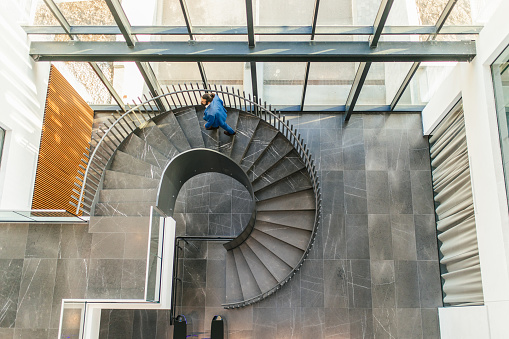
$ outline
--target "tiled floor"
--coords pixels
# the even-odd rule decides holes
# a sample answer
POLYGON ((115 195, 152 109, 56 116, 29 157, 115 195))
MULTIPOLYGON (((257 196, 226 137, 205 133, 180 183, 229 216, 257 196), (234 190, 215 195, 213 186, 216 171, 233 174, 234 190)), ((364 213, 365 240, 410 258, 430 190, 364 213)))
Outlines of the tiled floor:
MULTIPOLYGON (((441 296, 427 139, 422 138, 420 115, 416 114, 368 115, 354 115, 347 126, 342 126, 341 116, 330 114, 310 114, 302 116, 289 116, 310 148, 318 166, 322 185, 323 217, 311 255, 296 276, 277 293, 262 302, 242 309, 225 310, 219 306, 224 301, 225 275, 224 271, 225 251, 220 243, 199 243, 186 245, 181 262, 183 285, 178 309, 188 320, 188 333, 197 338, 207 338, 212 316, 220 313, 226 320, 230 339, 243 338, 438 338, 437 306, 441 306, 441 296)), ((90 234, 86 225, 17 225, 0 224, 0 338, 55 338, 61 298, 107 297, 138 298, 143 295, 146 242, 143 233, 126 233, 90 234)), ((177 220, 179 232, 191 235, 237 235, 246 220, 249 198, 244 189, 230 178, 219 175, 204 175, 194 179, 179 196, 177 220)))

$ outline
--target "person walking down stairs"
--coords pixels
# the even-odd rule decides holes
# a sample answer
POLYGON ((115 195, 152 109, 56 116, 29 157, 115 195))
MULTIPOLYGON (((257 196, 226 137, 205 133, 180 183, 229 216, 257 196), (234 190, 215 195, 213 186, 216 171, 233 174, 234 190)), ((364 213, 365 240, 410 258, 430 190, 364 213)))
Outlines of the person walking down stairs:
POLYGON ((223 102, 219 97, 213 93, 207 93, 202 96, 201 101, 202 105, 206 106, 203 119, 207 121, 205 125, 205 129, 210 130, 218 129, 220 127, 224 129, 224 134, 231 136, 235 135, 236 133, 226 122, 227 115, 227 111, 224 107, 223 102))

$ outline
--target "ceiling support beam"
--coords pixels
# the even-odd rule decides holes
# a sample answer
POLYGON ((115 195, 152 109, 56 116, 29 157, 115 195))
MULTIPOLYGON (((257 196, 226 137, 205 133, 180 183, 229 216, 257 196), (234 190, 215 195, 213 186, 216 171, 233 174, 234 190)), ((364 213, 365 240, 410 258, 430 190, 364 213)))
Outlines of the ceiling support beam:
POLYGON ((345 122, 348 122, 351 116, 358 98, 360 94, 362 87, 367 76, 372 62, 361 62, 358 68, 351 88, 345 105, 345 122))
POLYGON ((252 84, 253 101, 258 102, 259 97, 258 94, 258 84, 256 68, 256 62, 250 62, 250 68, 252 84))
MULTIPOLYGON (((394 110, 397 104, 400 100, 404 92, 408 86, 411 80, 416 73, 421 63, 422 62, 414 62, 408 72, 390 104, 391 110, 394 110)), ((449 0, 437 21, 434 27, 436 31, 428 36, 428 41, 432 41, 435 40, 438 34, 442 29, 446 21, 453 9, 458 0, 449 0)))
POLYGON ((384 27, 392 6, 394 0, 382 0, 373 26, 374 31, 373 35, 370 36, 369 41, 371 48, 376 48, 381 36, 384 27))
POLYGON ((255 47, 255 41, 254 22, 253 9, 252 4, 252 0, 245 0, 246 8, 246 15, 248 42, 249 47, 255 47))
POLYGON ((137 40, 136 36, 131 32, 131 26, 127 17, 119 1, 120 0, 105 0, 108 7, 114 19, 122 34, 125 39, 128 46, 130 47, 134 47, 137 40))
POLYGON ((105 75, 100 68, 97 63, 93 62, 90 62, 89 64, 107 89, 110 94, 115 101, 120 106, 121 110, 125 112, 125 104, 124 104, 122 99, 120 96, 113 87, 113 86, 109 80, 107 79, 105 75))
POLYGON ((48 8, 53 15, 57 20, 64 31, 69 37, 71 40, 75 40, 77 38, 71 34, 71 27, 65 17, 56 4, 53 0, 44 0, 45 3, 48 8))
MULTIPOLYGON (((315 37, 316 33, 317 20, 318 16, 318 12, 319 8, 320 0, 315 0, 314 10, 312 20, 312 24, 311 35, 310 40, 313 41, 315 37)), ((304 106, 307 89, 309 74, 310 66, 310 62, 306 62, 305 74, 304 83, 301 98, 301 111, 303 110, 304 106)))

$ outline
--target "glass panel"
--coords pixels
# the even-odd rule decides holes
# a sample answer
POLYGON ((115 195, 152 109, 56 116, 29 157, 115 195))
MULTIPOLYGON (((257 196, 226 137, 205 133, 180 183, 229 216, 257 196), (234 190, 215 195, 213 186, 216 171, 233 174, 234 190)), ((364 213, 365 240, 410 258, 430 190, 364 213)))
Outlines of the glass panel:
MULTIPOLYGON (((317 25, 353 25, 353 20, 352 1, 347 1, 343 0, 339 1, 335 0, 321 0, 320 2, 318 16, 317 21, 317 25)), ((372 22, 369 24, 372 25, 372 22)), ((314 12, 310 12, 311 14, 314 12)))
POLYGON ((63 308, 62 317, 60 327, 60 338, 82 338, 83 334, 84 324, 85 318, 85 314, 86 302, 65 302, 63 308))
MULTIPOLYGON (((185 22, 179 0, 165 0, 163 1, 158 1, 158 9, 155 16, 154 25, 173 26, 185 26, 185 22)), ((143 6, 144 2, 139 1, 138 3, 143 6)))
POLYGON ((386 74, 385 63, 372 63, 357 101, 356 105, 385 105, 386 101, 386 88, 385 84, 386 80, 386 74))
POLYGON ((396 25, 400 26, 405 25, 435 25, 443 10, 449 0, 419 0, 413 1, 395 0, 391 8, 391 10, 387 20, 387 25, 396 25))
POLYGON ((58 21, 53 15, 49 9, 46 5, 43 0, 38 0, 36 5, 35 8, 35 13, 34 15, 32 24, 35 25, 42 25, 47 26, 45 25, 54 26, 60 26, 59 22, 58 21))
POLYGON ((113 87, 122 99, 124 103, 131 103, 134 101, 138 103, 138 98, 142 98, 143 94, 148 94, 148 89, 142 76, 135 62, 113 62, 113 87))
POLYGON ((116 25, 113 17, 105 1, 103 0, 87 0, 83 1, 63 1, 57 2, 57 6, 63 14, 70 25, 116 25))
POLYGON ((263 81, 262 92, 259 87, 259 94, 262 99, 273 105, 285 105, 300 106, 304 80, 306 63, 302 62, 303 63, 265 62, 263 66, 261 74, 257 74, 263 81))
POLYGON ((470 0, 459 0, 455 5, 448 17, 444 25, 472 25, 472 11, 470 5, 470 0))
POLYGON ((5 137, 5 131, 4 129, 0 127, 0 166, 1 164, 2 158, 3 148, 5 137))
MULTIPOLYGON (((89 63, 83 62, 54 62, 55 67, 59 70, 66 79, 88 104, 109 104, 114 103, 110 94, 90 65, 89 63)), ((111 65, 109 68, 106 63, 101 63, 104 65, 100 68, 105 70, 106 74, 111 73, 111 65)))
POLYGON ((412 62, 405 62, 403 63, 384 63, 385 73, 390 75, 390 77, 386 79, 385 84, 386 95, 386 99, 385 104, 390 105, 393 99, 413 64, 412 62))
POLYGON ((506 187, 506 192, 509 192, 509 126, 509 48, 505 48, 507 49, 502 53, 492 66, 492 71, 496 104, 498 122, 501 148, 506 187))
POLYGON ((245 1, 233 0, 216 0, 212 2, 205 0, 187 0, 186 2, 191 22, 193 26, 246 26, 246 12, 245 1))
POLYGON ((303 25, 301 26, 311 25, 315 1, 309 0, 295 0, 290 3, 286 0, 259 0, 257 9, 254 5, 255 21, 255 25, 282 26, 303 25))
POLYGON ((306 90, 305 107, 311 105, 323 105, 331 108, 345 104, 355 75, 355 63, 311 63, 310 65, 307 89, 306 90))
POLYGON ((170 86, 171 91, 171 85, 174 85, 188 83, 201 83, 202 79, 196 62, 167 63, 163 62, 152 62, 151 65, 157 78, 159 82, 162 86, 170 86))
POLYGON ((149 253, 147 265, 146 298, 147 301, 159 301, 160 295, 161 267, 162 261, 162 237, 164 226, 164 217, 162 214, 158 213, 156 209, 152 207, 151 209, 150 230, 150 234, 149 253))
POLYGON ((222 86, 225 91, 227 86, 230 90, 232 88, 240 90, 241 94, 244 89, 244 80, 246 76, 247 81, 251 81, 250 74, 244 71, 245 63, 241 62, 225 62, 221 63, 217 62, 207 62, 203 63, 208 82, 212 85, 222 86))

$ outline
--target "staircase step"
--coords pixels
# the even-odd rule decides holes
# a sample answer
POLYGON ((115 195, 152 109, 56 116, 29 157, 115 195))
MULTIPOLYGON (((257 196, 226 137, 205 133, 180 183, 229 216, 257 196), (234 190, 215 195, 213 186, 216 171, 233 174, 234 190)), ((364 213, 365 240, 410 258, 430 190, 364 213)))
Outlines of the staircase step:
POLYGON ((256 281, 258 286, 262 293, 268 292, 272 288, 276 286, 278 282, 273 276, 267 268, 245 242, 238 247, 241 251, 256 281))
POLYGON ((159 180, 147 178, 135 175, 107 170, 104 177, 103 186, 104 189, 127 189, 158 188, 159 180))
POLYGON ((276 211, 283 210, 287 211, 292 210, 316 210, 315 202, 315 198, 314 191, 311 189, 306 190, 288 194, 265 200, 259 201, 256 204, 256 208, 258 212, 265 211, 276 211))
POLYGON ((219 133, 222 133, 222 130, 218 129, 212 130, 206 130, 204 125, 207 121, 203 120, 204 109, 199 107, 196 111, 197 119, 198 119, 202 137, 204 141, 205 147, 209 149, 218 150, 219 148, 219 133))
POLYGON ((314 228, 315 214, 315 210, 307 210, 305 211, 277 211, 257 212, 257 221, 262 221, 296 228, 310 231, 314 228))
POLYGON ((118 149, 136 158, 151 164, 160 168, 164 169, 169 160, 162 154, 136 135, 132 133, 126 140, 122 146, 118 149))
POLYGON ((150 216, 150 207, 155 204, 152 202, 113 202, 111 203, 97 203, 95 207, 94 214, 96 216, 150 216))
POLYGON ((251 168, 256 161, 264 152, 271 143, 278 133, 273 127, 264 121, 260 121, 251 141, 249 146, 240 164, 241 167, 246 171, 251 168))
POLYGON ((237 270, 234 256, 233 251, 227 251, 226 256, 226 302, 231 303, 238 302, 243 300, 242 290, 237 270))
POLYGON ((293 246, 258 230, 254 229, 250 236, 252 237, 282 260, 291 267, 295 267, 299 262, 304 252, 304 251, 293 246))
POLYGON ((155 123, 151 121, 145 127, 141 129, 136 132, 138 136, 148 144, 165 156, 166 158, 171 159, 179 153, 178 149, 169 141, 164 133, 159 129, 155 123))
POLYGON ((253 116, 246 113, 240 113, 236 133, 234 138, 233 145, 230 157, 239 164, 241 162, 254 134, 258 124, 260 120, 253 116))
MULTIPOLYGON (((228 136, 223 133, 219 133, 219 151, 225 155, 230 156, 233 146, 235 140, 235 136, 228 136)), ((226 123, 232 128, 236 131, 240 112, 236 109, 228 108, 227 112, 227 116, 226 123)))
POLYGON ((243 300, 247 300, 257 296, 262 293, 251 270, 244 257, 240 249, 237 247, 232 250, 235 258, 235 261, 239 278, 243 296, 243 300))
POLYGON ((304 168, 306 166, 304 164, 295 150, 293 150, 286 156, 278 162, 271 168, 254 179, 253 186, 254 190, 259 190, 299 170, 304 168))
POLYGON ((89 224, 89 233, 108 233, 115 232, 136 233, 147 232, 149 231, 150 217, 148 216, 91 216, 89 224))
POLYGON ((255 178, 259 176, 271 168, 276 164, 294 148, 289 141, 279 132, 264 152, 253 165, 250 169, 252 173, 252 177, 255 178))
POLYGON ((310 181, 306 170, 303 169, 282 179, 260 190, 255 190, 255 195, 258 200, 264 200, 287 194, 296 192, 312 188, 311 182, 310 181))
POLYGON ((156 202, 158 189, 156 188, 148 189, 145 188, 141 189, 104 189, 100 191, 99 196, 99 202, 148 202, 152 201, 155 205, 156 202))
POLYGON ((174 113, 168 113, 154 119, 154 121, 158 127, 172 144, 181 152, 191 149, 190 145, 176 118, 174 113))
POLYGON ((279 283, 285 279, 291 271, 291 267, 272 252, 252 237, 249 237, 245 242, 267 268, 279 283))
POLYGON ((181 111, 175 114, 177 120, 189 143, 192 148, 201 148, 205 147, 204 140, 203 141, 201 130, 199 126, 199 122, 197 117, 195 108, 193 107, 181 111))
POLYGON ((143 161, 128 154, 121 151, 117 151, 113 160, 110 167, 110 170, 120 172, 141 176, 154 179, 159 179, 162 174, 162 169, 151 164, 143 161))
POLYGON ((266 222, 257 220, 255 225, 255 229, 272 236, 293 246, 299 248, 304 251, 307 249, 311 235, 311 231, 306 230, 283 225, 266 222))

